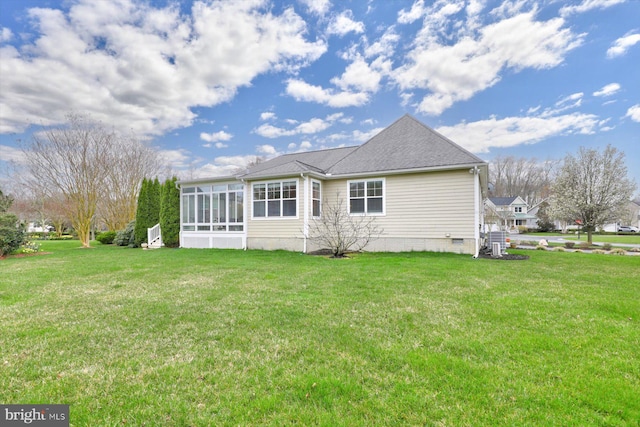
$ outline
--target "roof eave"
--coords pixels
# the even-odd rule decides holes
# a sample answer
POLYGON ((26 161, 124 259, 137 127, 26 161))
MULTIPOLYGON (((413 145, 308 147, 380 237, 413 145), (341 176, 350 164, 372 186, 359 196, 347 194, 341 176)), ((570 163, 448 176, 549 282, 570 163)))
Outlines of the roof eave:
POLYGON ((326 174, 324 179, 332 179, 330 180, 338 179, 366 177, 407 174, 429 172, 447 171, 465 169, 471 169, 475 167, 479 167, 483 168, 489 165, 485 162, 478 162, 476 163, 469 163, 454 165, 448 165, 428 167, 403 169, 388 170, 365 172, 342 174, 326 174))

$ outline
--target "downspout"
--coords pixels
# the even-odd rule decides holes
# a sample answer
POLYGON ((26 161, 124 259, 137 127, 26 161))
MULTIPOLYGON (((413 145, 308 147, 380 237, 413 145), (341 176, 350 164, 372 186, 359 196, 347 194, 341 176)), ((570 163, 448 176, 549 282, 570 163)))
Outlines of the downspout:
POLYGON ((309 192, 308 186, 309 182, 308 177, 301 173, 301 177, 303 178, 303 207, 304 205, 303 212, 303 253, 307 253, 307 242, 309 226, 309 202, 308 204, 309 192))
POLYGON ((242 249, 246 251, 247 250, 248 230, 248 218, 247 214, 248 208, 248 192, 247 185, 244 179, 240 178, 240 180, 243 184, 243 224, 242 245, 242 249))
POLYGON ((479 254, 480 246, 480 186, 479 180, 480 181, 479 171, 477 166, 474 166, 473 170, 474 178, 474 231, 475 247, 474 258, 478 258, 479 254))

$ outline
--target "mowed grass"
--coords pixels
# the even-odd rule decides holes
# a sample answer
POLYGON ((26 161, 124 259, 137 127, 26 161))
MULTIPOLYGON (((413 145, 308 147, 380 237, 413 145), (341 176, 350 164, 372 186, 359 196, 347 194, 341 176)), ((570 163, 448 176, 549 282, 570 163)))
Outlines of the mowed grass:
POLYGON ((359 426, 386 425, 483 426, 543 425, 574 426, 605 425, 638 426, 640 411, 640 257, 527 251, 532 258, 526 261, 473 260, 470 256, 431 253, 365 254, 338 260, 286 252, 167 249, 148 251, 98 245, 91 249, 77 249, 77 242, 47 242, 43 248, 53 254, 0 261, 0 403, 69 403, 72 426, 126 426, 293 425, 359 426))

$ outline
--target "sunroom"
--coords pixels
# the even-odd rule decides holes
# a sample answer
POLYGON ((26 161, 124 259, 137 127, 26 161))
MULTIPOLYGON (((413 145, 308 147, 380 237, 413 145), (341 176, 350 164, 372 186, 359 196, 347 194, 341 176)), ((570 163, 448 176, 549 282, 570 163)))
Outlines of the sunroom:
POLYGON ((244 184, 236 180, 227 179, 223 181, 182 181, 178 183, 181 190, 181 206, 180 213, 181 221, 180 246, 194 248, 225 248, 242 249, 246 248, 246 219, 244 184))

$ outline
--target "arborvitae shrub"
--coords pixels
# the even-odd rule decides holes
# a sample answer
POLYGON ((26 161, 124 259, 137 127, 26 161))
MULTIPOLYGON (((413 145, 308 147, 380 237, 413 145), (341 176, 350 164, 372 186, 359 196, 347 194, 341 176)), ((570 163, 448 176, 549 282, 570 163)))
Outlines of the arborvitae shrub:
POLYGON ((180 192, 176 185, 177 178, 175 177, 166 181, 162 187, 162 192, 160 214, 160 222, 163 244, 167 247, 179 247, 180 217, 180 192))

